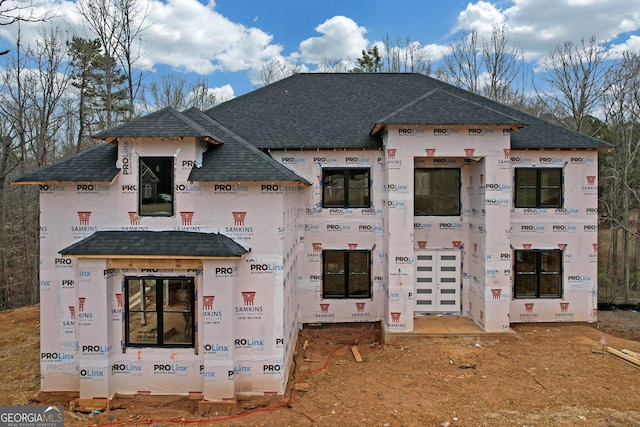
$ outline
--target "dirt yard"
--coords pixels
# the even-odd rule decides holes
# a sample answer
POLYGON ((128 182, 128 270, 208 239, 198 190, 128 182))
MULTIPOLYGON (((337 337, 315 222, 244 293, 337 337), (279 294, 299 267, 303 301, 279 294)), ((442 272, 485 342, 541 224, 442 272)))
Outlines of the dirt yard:
MULTIPOLYGON (((139 396, 133 399, 114 399, 111 409, 98 414, 75 412, 65 416, 65 426, 110 425, 149 425, 158 426, 197 425, 236 426, 593 426, 640 426, 640 369, 608 353, 601 354, 601 337, 609 347, 640 352, 640 313, 617 310, 601 312, 599 324, 533 324, 513 326, 514 334, 508 338, 490 338, 482 341, 448 338, 404 340, 385 345, 381 343, 379 330, 374 324, 341 325, 317 329, 306 329, 300 332, 294 370, 286 396, 250 399, 228 408, 210 408, 209 414, 198 408, 198 401, 177 397, 139 396), (350 348, 356 343, 364 362, 357 363, 350 348)), ((71 393, 39 393, 39 315, 38 305, 0 312, 5 331, 0 338, 0 362, 4 370, 0 387, 0 405, 68 405, 78 397, 71 393)))

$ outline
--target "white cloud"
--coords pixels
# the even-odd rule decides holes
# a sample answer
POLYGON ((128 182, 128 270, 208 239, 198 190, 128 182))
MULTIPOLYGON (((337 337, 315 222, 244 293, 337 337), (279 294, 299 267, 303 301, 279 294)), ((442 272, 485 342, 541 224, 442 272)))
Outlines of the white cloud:
POLYGON ((490 29, 492 24, 506 24, 511 33, 511 39, 523 48, 528 60, 539 60, 565 41, 577 42, 581 39, 595 38, 604 41, 611 41, 640 28, 640 0, 514 0, 511 6, 503 10, 499 9, 491 3, 483 1, 469 4, 465 10, 458 15, 458 27, 462 29, 476 28, 482 33, 490 29))
POLYGON ((354 59, 360 57, 363 49, 367 49, 368 41, 363 37, 367 30, 363 27, 358 26, 352 19, 342 16, 334 16, 315 28, 315 30, 323 36, 309 38, 300 42, 300 58, 305 62, 316 64, 321 64, 324 60, 331 59, 354 59))

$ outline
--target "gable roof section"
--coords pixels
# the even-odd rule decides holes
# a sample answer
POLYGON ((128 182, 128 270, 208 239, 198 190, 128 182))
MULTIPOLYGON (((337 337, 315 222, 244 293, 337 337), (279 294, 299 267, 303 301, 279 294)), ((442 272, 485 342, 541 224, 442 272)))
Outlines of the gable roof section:
POLYGON ((176 231, 97 231, 88 237, 59 251, 60 255, 94 258, 101 258, 105 257, 114 258, 148 257, 157 258, 240 258, 249 251, 228 237, 217 233, 203 233, 176 231))
POLYGON ((310 184, 310 182, 284 166, 262 151, 256 148, 238 136, 198 109, 190 109, 183 113, 207 128, 214 128, 216 134, 221 136, 219 140, 225 143, 216 145, 210 144, 203 156, 202 166, 192 168, 188 181, 213 182, 236 181, 296 181, 310 184))
POLYGON ((139 118, 104 131, 94 136, 94 138, 109 141, 119 138, 126 137, 134 138, 139 137, 196 137, 215 140, 215 136, 209 131, 203 128, 195 122, 171 107, 167 107, 139 118))
POLYGON ((512 149, 558 148, 563 149, 588 149, 611 148, 610 144, 556 125, 427 76, 411 73, 300 73, 218 105, 204 112, 259 149, 307 149, 380 148, 382 144, 381 134, 369 132, 380 119, 390 120, 394 112, 400 113, 405 108, 406 119, 418 121, 422 124, 435 126, 445 124, 474 125, 473 120, 503 124, 507 118, 528 126, 511 134, 512 149), (429 105, 431 91, 445 104, 429 105), (419 119, 418 114, 422 111, 432 116, 419 119), (484 113, 473 111, 473 104, 484 113), (408 105, 413 105, 413 110, 406 109, 408 105), (424 95, 424 101, 416 103, 424 95))
POLYGON ((453 93, 445 92, 440 87, 428 92, 381 119, 376 121, 376 125, 382 124, 413 125, 431 125, 435 124, 446 125, 461 125, 465 124, 480 125, 497 125, 521 127, 527 124, 522 121, 497 111, 489 107, 461 97, 453 93))
POLYGON ((112 182, 120 170, 116 166, 118 152, 118 148, 116 144, 102 144, 82 152, 74 156, 40 168, 16 178, 12 182, 18 184, 24 184, 55 181, 62 182, 112 182))

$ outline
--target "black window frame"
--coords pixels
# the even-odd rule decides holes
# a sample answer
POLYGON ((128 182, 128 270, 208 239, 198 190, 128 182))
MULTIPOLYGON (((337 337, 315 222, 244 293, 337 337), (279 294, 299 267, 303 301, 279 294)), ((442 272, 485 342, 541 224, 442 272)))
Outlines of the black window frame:
POLYGON ((372 299, 371 263, 371 250, 338 250, 323 250, 322 255, 322 299, 372 299), (349 261, 351 256, 356 253, 359 254, 365 253, 367 256, 367 265, 366 272, 355 272, 351 271, 349 261), (366 275, 367 290, 366 294, 353 294, 349 292, 350 279, 354 279, 356 275, 366 275), (344 277, 344 292, 339 295, 335 293, 328 293, 325 286, 330 278, 339 278, 344 277), (332 272, 327 266, 328 258, 327 254, 343 254, 342 265, 345 268, 340 272, 332 272))
POLYGON ((563 282, 563 251, 558 249, 533 249, 529 250, 515 250, 513 268, 514 274, 513 293, 514 299, 559 299, 563 298, 564 289, 563 282), (557 283, 557 293, 542 293, 543 283, 543 277, 556 277, 557 283), (544 270, 545 255, 547 259, 550 253, 557 257, 558 265, 557 271, 544 270), (535 281, 535 294, 519 292, 520 288, 527 285, 524 281, 533 277, 535 281), (524 261, 520 261, 520 254, 534 257, 534 269, 523 268, 524 261))
POLYGON ((174 177, 175 159, 171 156, 140 156, 138 162, 138 175, 137 179, 138 185, 138 216, 143 217, 171 217, 175 215, 175 175, 174 177), (166 174, 169 178, 168 188, 167 184, 163 183, 162 187, 165 191, 159 192, 154 190, 154 194, 150 197, 146 194, 146 188, 143 182, 143 173, 146 171, 143 165, 145 161, 159 166, 162 162, 169 162, 165 167, 169 170, 166 174), (169 207, 169 211, 164 210, 160 211, 145 212, 144 205, 158 204, 165 207, 169 207), (169 200, 161 199, 168 196, 169 200))
MULTIPOLYGON (((163 276, 126 276, 124 284, 124 339, 126 347, 137 348, 145 347, 164 348, 195 348, 196 312, 196 300, 195 277, 163 276), (172 281, 186 281, 190 283, 189 296, 190 310, 166 310, 163 303, 164 297, 164 287, 161 282, 165 280, 172 281), (156 282, 155 287, 156 293, 152 301, 155 303, 155 309, 151 310, 130 310, 130 288, 129 283, 134 280, 143 281, 147 280, 156 282), (189 329, 185 329, 181 331, 175 331, 178 333, 188 334, 190 338, 190 342, 165 342, 165 334, 158 331, 164 331, 164 314, 168 313, 187 313, 191 315, 189 329), (155 342, 132 340, 130 328, 132 316, 144 313, 155 314, 157 320, 156 329, 156 338, 155 342)), ((142 294, 139 298, 145 298, 142 294)))
POLYGON ((563 190, 564 182, 564 172, 563 168, 550 167, 548 168, 514 168, 514 185, 515 189, 514 196, 514 208, 562 208, 564 201, 564 194, 563 190), (534 186, 522 184, 520 177, 523 171, 536 171, 536 182, 534 186), (559 203, 543 203, 542 192, 556 189, 559 193, 558 195, 559 203), (560 173, 560 181, 559 185, 543 185, 543 174, 552 173, 560 173), (527 204, 520 201, 519 193, 523 191, 529 191, 535 189, 535 203, 531 203, 527 204))
POLYGON ((371 208, 371 168, 366 167, 352 168, 336 168, 322 167, 322 208, 371 208), (349 191, 362 190, 366 191, 365 197, 366 201, 362 204, 350 203, 349 191), (350 183, 354 180, 350 177, 354 174, 366 172, 366 187, 351 187, 350 183), (332 203, 328 201, 327 192, 334 189, 343 191, 342 203, 332 203), (342 185, 334 188, 329 186, 332 181, 327 178, 330 174, 334 176, 338 176, 342 173, 342 185))
MULTIPOLYGON (((461 187, 461 168, 440 168, 437 167, 433 168, 414 168, 414 216, 461 216, 462 202, 461 198, 462 194, 461 187), (456 188, 457 194, 457 208, 449 211, 436 212, 435 208, 432 212, 418 211, 418 203, 416 203, 418 196, 423 197, 430 197, 416 194, 418 174, 423 172, 428 173, 439 173, 444 171, 449 172, 455 172, 457 175, 457 184, 456 188)), ((431 197, 437 197, 436 195, 431 197)))

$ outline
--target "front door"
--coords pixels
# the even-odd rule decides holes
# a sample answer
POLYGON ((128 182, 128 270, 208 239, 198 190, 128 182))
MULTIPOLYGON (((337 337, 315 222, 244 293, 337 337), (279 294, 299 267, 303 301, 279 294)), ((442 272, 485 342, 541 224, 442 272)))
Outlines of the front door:
POLYGON ((416 267, 415 276, 415 302, 414 311, 419 313, 448 312, 460 312, 460 286, 461 282, 460 265, 460 249, 444 249, 442 250, 424 250, 416 251, 415 263, 416 267))

